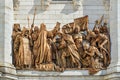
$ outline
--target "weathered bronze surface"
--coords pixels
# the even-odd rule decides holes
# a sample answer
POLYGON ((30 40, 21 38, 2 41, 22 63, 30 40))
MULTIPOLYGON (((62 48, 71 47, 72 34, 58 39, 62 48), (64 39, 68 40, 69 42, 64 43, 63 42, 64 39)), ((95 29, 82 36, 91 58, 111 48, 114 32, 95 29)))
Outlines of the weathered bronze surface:
POLYGON ((24 28, 21 31, 20 24, 14 24, 12 37, 13 41, 13 45, 12 43, 13 49, 13 63, 17 69, 32 69, 46 71, 63 71, 66 69, 88 69, 91 75, 103 69, 106 69, 109 65, 111 60, 110 51, 110 38, 109 31, 107 27, 107 23, 105 22, 103 22, 103 15, 100 20, 96 20, 93 30, 89 29, 88 26, 88 16, 85 16, 80 18, 74 19, 74 22, 69 23, 63 26, 61 32, 60 29, 60 24, 61 23, 57 22, 53 30, 50 31, 46 30, 46 26, 43 22, 40 26, 40 28, 37 26, 32 25, 31 28, 22 27, 24 28))

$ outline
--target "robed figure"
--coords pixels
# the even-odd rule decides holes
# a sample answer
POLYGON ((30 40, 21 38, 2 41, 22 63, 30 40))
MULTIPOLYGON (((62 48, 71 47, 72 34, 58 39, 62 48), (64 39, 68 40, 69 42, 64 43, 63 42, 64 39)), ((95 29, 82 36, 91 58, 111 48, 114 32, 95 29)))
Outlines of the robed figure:
POLYGON ((30 70, 32 61, 32 55, 30 47, 29 33, 29 30, 24 27, 21 34, 19 34, 16 38, 14 42, 14 51, 16 54, 16 59, 15 57, 16 61, 16 65, 17 69, 21 69, 26 68, 24 69, 29 68, 30 70))
POLYGON ((51 63, 52 61, 51 54, 50 47, 48 43, 47 37, 47 33, 46 26, 42 23, 40 27, 40 30, 39 35, 37 41, 38 50, 37 54, 38 52, 37 57, 35 63, 36 66, 39 66, 41 64, 51 63))

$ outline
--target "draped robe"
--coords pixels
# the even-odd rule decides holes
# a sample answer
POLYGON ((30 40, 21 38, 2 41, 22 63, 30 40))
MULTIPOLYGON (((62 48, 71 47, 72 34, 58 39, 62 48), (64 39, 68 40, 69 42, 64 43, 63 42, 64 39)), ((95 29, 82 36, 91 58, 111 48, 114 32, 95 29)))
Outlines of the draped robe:
POLYGON ((47 40, 47 32, 45 28, 46 28, 44 24, 43 26, 41 23, 41 26, 39 34, 37 41, 38 51, 36 61, 35 61, 37 65, 42 64, 44 64, 52 62, 51 54, 50 47, 47 40))

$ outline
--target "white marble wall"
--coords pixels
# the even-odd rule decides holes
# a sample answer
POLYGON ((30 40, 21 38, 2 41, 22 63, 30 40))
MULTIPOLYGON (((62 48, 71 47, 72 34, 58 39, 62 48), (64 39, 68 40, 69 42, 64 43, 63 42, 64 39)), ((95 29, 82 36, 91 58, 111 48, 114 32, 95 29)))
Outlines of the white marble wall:
MULTIPOLYGON (((35 21, 35 25, 41 25, 39 24, 43 22, 47 25, 47 29, 52 29, 57 21, 61 22, 62 24, 63 25, 67 23, 72 22, 74 18, 77 18, 86 15, 90 16, 89 17, 89 23, 90 23, 89 27, 92 28, 96 19, 99 19, 104 13, 105 17, 105 18, 109 19, 109 13, 108 9, 106 9, 104 5, 103 0, 80 0, 81 2, 79 8, 76 10, 73 5, 72 2, 54 2, 52 1, 49 6, 46 10, 42 10, 40 0, 18 0, 20 1, 19 8, 18 10, 14 11, 14 23, 20 23, 22 27, 23 26, 27 26, 27 19, 28 15, 30 18, 30 22, 32 25, 32 20, 35 7, 37 7, 37 13, 35 21)), ((97 74, 99 75, 89 76, 87 71, 82 70, 80 71, 76 71, 66 72, 66 71, 62 73, 49 72, 45 72, 29 71, 17 71, 17 75, 19 80, 105 80, 103 79, 107 80, 109 76, 108 77, 102 76, 106 74, 106 71, 104 71, 97 74), (61 75, 62 74, 64 75, 61 75)))
POLYGON ((105 78, 105 79, 112 80, 120 80, 120 32, 119 34, 120 30, 120 0, 110 0, 111 9, 110 14, 110 29, 111 43, 111 63, 107 70, 107 74, 105 78))
POLYGON ((19 0, 20 2, 19 9, 16 11, 14 11, 14 16, 13 15, 13 9, 12 0, 1 0, 0 3, 0 27, 1 25, 0 34, 0 80, 14 80, 18 78, 18 80, 119 80, 120 78, 120 53, 120 38, 119 40, 120 34, 119 36, 120 28, 120 0, 109 0, 111 1, 110 6, 111 4, 110 13, 109 15, 109 11, 104 7, 103 0, 81 0, 81 4, 78 10, 75 10, 72 3, 70 2, 64 2, 66 3, 60 2, 52 2, 49 7, 45 10, 41 10, 40 0, 19 0), (17 75, 15 72, 13 65, 11 65, 12 61, 11 42, 12 24, 15 23, 20 23, 23 27, 23 25, 27 25, 27 16, 29 15, 32 23, 32 19, 35 6, 36 8, 37 6, 37 13, 36 17, 35 24, 38 25, 43 22, 46 23, 48 29, 49 29, 53 28, 56 22, 58 21, 62 23, 62 25, 73 21, 73 19, 84 15, 89 15, 89 19, 90 27, 92 28, 94 24, 94 21, 104 14, 107 19, 110 19, 110 26, 111 44, 112 42, 111 49, 111 60, 112 58, 111 64, 107 70, 99 72, 99 73, 93 76, 88 75, 88 72, 84 70, 72 71, 66 71, 62 73, 56 72, 48 72, 28 71, 17 71, 17 75), (14 18, 14 22, 13 19, 13 17, 14 18))
POLYGON ((48 29, 49 29, 53 28, 56 22, 58 21, 62 23, 62 25, 66 24, 67 23, 72 22, 74 18, 76 18, 80 17, 84 15, 89 15, 89 19, 90 27, 93 27, 94 23, 95 20, 99 18, 104 14, 106 15, 104 16, 108 18, 108 12, 105 8, 103 2, 103 0, 80 0, 80 5, 78 9, 76 11, 75 7, 74 7, 72 2, 66 2, 62 1, 60 2, 56 2, 52 1, 49 6, 46 10, 42 10, 41 7, 41 5, 40 0, 18 0, 20 1, 20 5, 18 11, 14 11, 14 18, 15 22, 17 22, 21 24, 23 27, 23 25, 27 25, 27 16, 30 16, 30 21, 32 24, 32 20, 33 16, 32 15, 34 11, 34 8, 37 7, 37 13, 36 17, 35 24, 38 25, 43 22, 46 24, 48 29))
POLYGON ((18 76, 21 76, 17 79, 22 80, 104 80, 104 76, 103 75, 107 72, 105 71, 101 71, 97 73, 97 74, 93 76, 94 75, 89 75, 88 72, 88 70, 68 70, 67 72, 67 70, 63 72, 47 72, 41 71, 43 72, 39 71, 35 71, 29 70, 30 71, 24 70, 25 71, 21 70, 18 70, 17 72, 18 76))
POLYGON ((0 32, 0 54, 1 52, 0 56, 0 60, 1 64, 2 62, 11 63, 12 63, 12 57, 11 42, 11 37, 12 31, 13 17, 13 10, 11 9, 13 9, 11 4, 8 4, 12 2, 12 0, 3 0, 1 1, 0 2, 0 29, 1 27, 0 32))
POLYGON ((1 0, 0 3, 0 80, 6 80, 10 78, 11 79, 16 79, 12 76, 16 73, 14 66, 12 64, 12 56, 11 41, 12 28, 13 20, 13 5, 9 3, 12 3, 12 0, 1 0))
MULTIPOLYGON (((4 0, 2 3, 0 0, 0 27, 1 25, 0 34, 0 53, 4 53, 4 42, 3 44, 4 40, 4 35, 3 37, 4 33, 4 27, 1 27, 5 25, 3 24, 4 20, 4 8, 3 10, 4 4, 4 0)), ((5 59, 1 59, 4 57, 4 55, 0 55, 0 60, 1 58, 0 63, 1 62, 5 61, 3 60, 5 59)))

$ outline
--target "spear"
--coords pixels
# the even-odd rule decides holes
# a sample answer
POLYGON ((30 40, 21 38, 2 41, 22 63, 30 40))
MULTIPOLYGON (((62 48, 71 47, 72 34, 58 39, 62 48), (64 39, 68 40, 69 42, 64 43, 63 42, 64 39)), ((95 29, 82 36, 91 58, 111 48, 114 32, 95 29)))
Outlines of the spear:
POLYGON ((103 16, 99 19, 101 20, 96 20, 93 30, 93 32, 98 24, 98 27, 100 27, 100 25, 101 25, 104 18, 104 15, 101 15, 103 16))
POLYGON ((31 27, 34 27, 34 24, 36 12, 37 9, 35 7, 33 19, 33 23, 32 23, 31 27))
POLYGON ((101 19, 100 17, 99 26, 101 24, 104 18, 104 15, 102 15, 101 19))
POLYGON ((29 26, 29 16, 27 17, 28 23, 28 28, 29 26))

